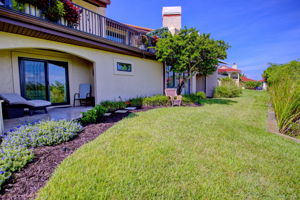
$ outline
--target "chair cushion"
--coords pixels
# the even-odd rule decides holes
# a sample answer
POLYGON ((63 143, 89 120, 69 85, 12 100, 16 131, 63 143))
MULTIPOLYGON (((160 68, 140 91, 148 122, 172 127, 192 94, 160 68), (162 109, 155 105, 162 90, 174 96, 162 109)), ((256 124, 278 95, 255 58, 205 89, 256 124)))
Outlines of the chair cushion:
POLYGON ((28 105, 34 107, 46 107, 51 105, 51 102, 42 100, 30 100, 28 101, 27 101, 26 105, 28 105))
POLYGON ((3 93, 5 94, 0 94, 0 98, 1 98, 7 102, 8 103, 14 105, 22 104, 26 104, 27 100, 21 96, 17 94, 11 93, 3 93))

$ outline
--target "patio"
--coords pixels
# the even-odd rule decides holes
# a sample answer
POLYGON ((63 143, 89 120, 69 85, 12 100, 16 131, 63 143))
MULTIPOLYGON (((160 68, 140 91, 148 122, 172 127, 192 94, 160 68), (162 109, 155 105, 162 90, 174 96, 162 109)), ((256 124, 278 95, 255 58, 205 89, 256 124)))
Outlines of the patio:
POLYGON ((36 112, 35 114, 31 116, 27 115, 23 117, 19 118, 11 119, 4 119, 4 132, 6 132, 12 129, 22 125, 30 123, 34 123, 43 120, 73 120, 77 119, 81 117, 81 113, 86 111, 92 108, 93 107, 57 107, 55 108, 48 108, 48 112, 47 114, 43 113, 43 111, 40 113, 36 112))

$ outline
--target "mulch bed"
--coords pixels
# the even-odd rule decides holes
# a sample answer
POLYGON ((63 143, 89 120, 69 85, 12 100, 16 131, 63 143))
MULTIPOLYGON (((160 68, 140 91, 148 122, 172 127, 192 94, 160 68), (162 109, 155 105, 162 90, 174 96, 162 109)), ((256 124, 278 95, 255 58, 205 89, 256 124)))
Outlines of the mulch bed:
POLYGON ((155 108, 161 108, 159 107, 149 107, 130 112, 126 114, 114 114, 106 118, 102 123, 89 125, 84 128, 83 132, 76 137, 72 140, 55 146, 40 147, 33 150, 35 156, 32 162, 25 166, 20 172, 14 173, 11 179, 4 185, 2 190, 0 194, 0 199, 11 200, 24 200, 33 199, 35 195, 46 183, 57 166, 67 157, 83 145, 93 140, 115 124, 119 121, 128 116, 129 113, 136 112, 146 111, 155 108))

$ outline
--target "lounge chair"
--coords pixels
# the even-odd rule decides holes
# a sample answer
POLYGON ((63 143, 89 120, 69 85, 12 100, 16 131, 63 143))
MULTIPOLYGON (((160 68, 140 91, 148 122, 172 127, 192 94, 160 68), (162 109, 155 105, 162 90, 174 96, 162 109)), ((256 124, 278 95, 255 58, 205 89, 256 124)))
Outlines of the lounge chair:
POLYGON ((76 103, 76 101, 79 101, 81 107, 83 105, 87 106, 88 102, 91 97, 91 84, 80 84, 79 87, 79 93, 75 93, 74 96, 73 107, 75 107, 76 103))
POLYGON ((167 88, 169 89, 165 89, 165 93, 167 97, 168 96, 172 104, 172 106, 176 106, 174 105, 180 106, 182 102, 182 97, 181 95, 177 95, 177 89, 175 88, 167 88))
POLYGON ((24 112, 24 108, 28 108, 29 110, 29 114, 32 115, 35 110, 44 110, 46 114, 47 112, 47 107, 51 105, 51 102, 42 100, 27 100, 21 96, 17 94, 10 93, 6 93, 4 94, 0 94, 0 97, 3 101, 4 99, 4 106, 8 108, 16 108, 23 109, 23 113, 24 112))

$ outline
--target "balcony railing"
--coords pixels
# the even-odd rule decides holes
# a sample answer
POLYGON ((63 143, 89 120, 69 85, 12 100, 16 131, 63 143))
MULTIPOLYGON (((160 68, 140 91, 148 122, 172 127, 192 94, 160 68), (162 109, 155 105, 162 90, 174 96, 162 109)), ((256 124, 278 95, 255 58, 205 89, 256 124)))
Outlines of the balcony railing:
POLYGON ((60 20, 54 22, 49 20, 43 15, 42 11, 35 6, 28 4, 23 4, 13 3, 13 0, 0 0, 0 7, 12 10, 16 12, 30 16, 45 21, 49 22, 75 30, 89 34, 94 36, 103 38, 119 43, 129 46, 138 48, 146 51, 153 52, 154 49, 148 48, 151 47, 153 38, 150 37, 141 32, 126 25, 113 20, 103 16, 90 10, 78 5, 73 3, 75 7, 79 8, 80 14, 80 18, 78 24, 74 25, 70 24, 64 18, 58 19, 60 20), (147 40, 146 45, 143 41, 147 40))

